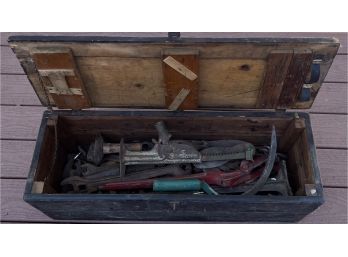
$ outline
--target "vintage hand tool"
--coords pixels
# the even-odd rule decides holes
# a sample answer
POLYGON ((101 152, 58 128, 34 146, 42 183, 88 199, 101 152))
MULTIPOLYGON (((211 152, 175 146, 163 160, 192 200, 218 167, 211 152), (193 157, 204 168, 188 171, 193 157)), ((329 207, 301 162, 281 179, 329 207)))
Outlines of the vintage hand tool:
MULTIPOLYGON (((185 176, 177 176, 173 179, 177 180, 188 179, 198 179, 203 181, 211 185, 215 185, 225 187, 231 187, 239 185, 239 184, 253 182, 261 175, 262 171, 261 169, 251 172, 247 172, 238 170, 234 170, 229 172, 225 172, 218 170, 193 174, 185 176)), ((147 179, 145 180, 139 180, 125 181, 106 183, 103 185, 99 186, 99 190, 112 191, 126 190, 143 189, 148 189, 153 187, 154 179, 147 179)))
MULTIPOLYGON (((280 195, 285 196, 289 196, 293 195, 292 192, 287 176, 286 164, 285 161, 281 161, 280 166, 279 164, 277 168, 274 169, 278 169, 277 174, 276 176, 269 178, 259 191, 260 192, 264 193, 280 195)), ((253 185, 254 184, 249 184, 247 185, 243 185, 231 188, 215 187, 214 188, 218 193, 223 194, 240 194, 250 189, 253 185)))
MULTIPOLYGON (((247 167, 243 167, 243 170, 233 170, 230 172, 223 172, 218 169, 213 169, 208 172, 204 172, 190 175, 186 176, 177 177, 174 179, 199 179, 206 182, 210 185, 215 185, 225 187, 233 187, 245 183, 252 182, 259 177, 261 178, 249 189, 245 193, 249 194, 253 194, 257 192, 261 186, 265 183, 265 176, 267 181, 267 179, 273 168, 274 160, 275 162, 277 144, 276 139, 276 133, 273 125, 272 131, 270 152, 264 168, 261 172, 260 168, 255 171, 251 172, 254 167, 260 166, 260 164, 265 162, 265 158, 260 158, 254 161, 254 164, 247 167)), ((152 178, 147 180, 138 180, 134 181, 120 182, 108 183, 99 187, 100 190, 107 190, 115 191, 122 190, 141 189, 152 188, 154 180, 152 178)))
POLYGON ((181 176, 186 175, 190 173, 190 169, 183 169, 177 165, 170 165, 163 167, 154 168, 130 173, 123 177, 120 177, 120 173, 117 165, 113 165, 106 168, 106 169, 99 173, 92 174, 88 176, 83 177, 79 176, 75 176, 69 177, 61 181, 61 186, 71 185, 74 192, 92 192, 97 190, 99 185, 102 185, 106 183, 117 182, 123 182, 135 180, 142 180, 166 176, 181 176))
POLYGON ((271 143, 269 152, 269 156, 265 165, 264 171, 262 173, 259 179, 255 182, 253 186, 241 194, 246 195, 252 195, 257 193, 263 186, 266 182, 273 168, 274 163, 276 158, 277 144, 275 127, 273 125, 272 130, 271 139, 271 143))
MULTIPOLYGON (((239 170, 241 169, 232 170, 228 172, 221 171, 220 169, 215 168, 208 171, 189 175, 183 176, 177 176, 173 179, 181 180, 179 179, 199 179, 211 185, 217 185, 225 187, 230 187, 238 185, 244 183, 248 182, 252 182, 256 179, 262 174, 261 169, 254 171, 254 167, 258 167, 268 159, 267 157, 259 158, 254 160, 254 165, 250 165, 247 169, 239 170)), ((121 181, 106 183, 100 186, 99 189, 109 191, 109 190, 114 191, 122 190, 141 189, 152 188, 154 180, 152 178, 147 180, 121 181)))
POLYGON ((202 190, 209 195, 218 195, 218 193, 205 182, 198 179, 184 179, 180 180, 172 179, 171 180, 167 179, 162 179, 164 180, 154 180, 153 185, 153 191, 156 192, 171 192, 192 191, 198 191, 202 190))
MULTIPOLYGON (((104 154, 119 153, 120 151, 120 144, 116 143, 105 143, 101 135, 97 135, 95 140, 90 146, 87 155, 87 160, 92 163, 98 165, 102 162, 104 154)), ((152 144, 147 142, 142 142, 144 143, 129 143, 124 145, 125 148, 129 150, 136 151, 141 151, 145 149, 150 149, 152 146, 152 144)))
POLYGON ((169 164, 190 163, 201 162, 200 154, 192 144, 188 141, 170 141, 171 135, 167 130, 162 120, 161 122, 156 123, 155 126, 158 132, 159 138, 152 149, 147 151, 132 151, 127 148, 121 139, 120 156, 120 163, 124 165, 156 164, 169 164))
MULTIPOLYGON (((214 167, 217 165, 221 165, 228 161, 235 159, 243 159, 252 160, 255 150, 254 146, 249 143, 241 141, 231 141, 223 143, 223 141, 213 141, 206 144, 212 146, 204 149, 200 152, 197 151, 194 144, 189 141, 181 140, 170 140, 171 135, 167 130, 162 120, 155 125, 159 135, 159 139, 151 150, 147 151, 132 151, 125 148, 121 140, 120 155, 120 164, 125 165, 154 164, 167 164, 190 163, 215 162, 197 167, 214 167), (223 161, 217 164, 216 161, 223 161)), ((121 171, 123 169, 121 165, 121 171)))

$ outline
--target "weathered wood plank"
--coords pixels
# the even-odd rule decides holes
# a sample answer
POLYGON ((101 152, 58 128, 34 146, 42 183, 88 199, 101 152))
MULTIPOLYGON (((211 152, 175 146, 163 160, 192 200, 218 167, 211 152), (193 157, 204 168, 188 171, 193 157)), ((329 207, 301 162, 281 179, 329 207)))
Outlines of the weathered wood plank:
POLYGON ((325 82, 348 82, 347 75, 347 55, 337 55, 334 60, 325 79, 325 82))
POLYGON ((12 105, 41 105, 41 104, 30 83, 25 75, 1 75, 1 104, 12 105))
MULTIPOLYGON (((60 222, 53 220, 23 201, 22 197, 25 184, 25 179, 1 179, 1 200, 2 204, 1 213, 1 221, 11 221, 34 222, 60 222)), ((303 219, 300 223, 347 223, 347 189, 339 188, 325 188, 324 192, 326 199, 326 203, 317 210, 303 219)))
POLYGON ((271 52, 267 58, 267 62, 266 69, 264 77, 263 85, 261 87, 257 101, 257 107, 268 109, 276 108, 277 103, 280 96, 282 92, 285 78, 286 78, 289 66, 293 57, 293 50, 281 51, 275 51, 277 50, 271 52))
POLYGON ((324 192, 325 202, 323 205, 300 221, 300 223, 332 223, 336 224, 347 223, 347 192, 348 194, 347 188, 324 188, 324 192))
POLYGON ((19 61, 14 54, 11 49, 7 46, 2 46, 0 47, 1 61, 1 67, 0 71, 3 75, 3 73, 16 74, 24 74, 24 72, 21 66, 20 65, 19 61))
POLYGON ((31 162, 33 155, 35 145, 36 141, 19 141, 5 140, 1 140, 1 175, 0 173, 1 178, 7 177, 8 178, 26 178, 29 171, 31 162))
MULTIPOLYGON (((321 33, 307 32, 282 33, 266 32, 262 33, 244 32, 195 32, 192 33, 188 32, 184 32, 180 34, 183 37, 191 37, 224 38, 252 37, 334 37, 340 40, 341 46, 338 53, 342 53, 347 54, 347 33, 331 32, 319 32, 321 33)), ((101 33, 103 32, 89 33, 76 33, 60 32, 62 33, 54 32, 49 33, 45 32, 8 32, 6 33, 1 33, 1 45, 8 45, 7 39, 11 35, 52 35, 58 36, 62 35, 69 36, 111 36, 134 37, 166 37, 168 33, 164 32, 119 32, 101 33)))
POLYGON ((49 93, 57 107, 64 109, 82 109, 91 107, 90 99, 88 95, 75 61, 73 54, 69 48, 64 48, 60 49, 42 49, 33 53, 33 60, 44 84, 40 83, 41 87, 49 87, 65 89, 71 89, 80 90, 81 94, 74 94, 68 95, 65 93, 61 94, 55 90, 53 94, 50 90, 49 93), (62 70, 67 70, 71 72, 62 74, 62 70))
POLYGON ((317 147, 328 148, 347 148, 347 115, 340 115, 318 114, 310 114, 314 138, 315 143, 317 147))
POLYGON ((309 73, 313 56, 312 51, 294 51, 293 57, 290 64, 286 75, 281 93, 278 101, 277 108, 289 108, 293 106, 296 102, 299 94, 303 85, 307 74, 309 73))
POLYGON ((32 207, 23 200, 23 194, 25 186, 25 179, 1 179, 1 213, 0 217, 1 221, 29 221, 27 222, 36 221, 50 221, 51 219, 44 214, 32 207))
MULTIPOLYGON (((347 66, 347 55, 337 55, 335 58, 333 63, 325 79, 325 81, 334 82, 347 82, 347 72, 346 74, 347 66)), ((24 74, 24 72, 20 65, 18 60, 15 56, 11 49, 7 46, 1 46, 1 57, 2 61, 1 66, 1 73, 7 73, 24 74)))
POLYGON ((196 109, 198 106, 199 100, 198 96, 199 90, 198 78, 197 74, 199 73, 199 61, 198 52, 194 52, 194 53, 182 55, 180 54, 172 54, 168 53, 164 54, 163 59, 163 70, 164 82, 166 86, 166 91, 165 96, 166 102, 166 106, 169 107, 182 89, 190 90, 188 95, 178 107, 178 108, 182 110, 189 109, 196 109))
POLYGON ((203 37, 212 38, 210 37, 217 38, 227 38, 250 37, 282 37, 286 38, 293 37, 333 37, 337 38, 340 42, 341 46, 338 52, 340 54, 347 54, 348 51, 347 46, 347 33, 337 32, 198 32, 200 33, 194 32, 184 32, 180 34, 183 37, 203 37))
POLYGON ((112 37, 110 36, 117 37, 167 37, 167 32, 5 32, 1 33, 1 45, 7 46, 8 44, 7 40, 9 36, 18 35, 26 35, 47 36, 103 36, 112 37))
MULTIPOLYGON (((41 104, 32 87, 30 83, 25 75, 1 75, 1 104, 28 105, 41 105, 41 104)), ((347 95, 348 83, 324 83, 321 88, 317 97, 312 107, 309 111, 311 112, 330 113, 347 113, 347 95)))
POLYGON ((347 114, 347 94, 348 94, 347 90, 348 88, 347 83, 324 83, 321 88, 314 102, 312 108, 308 111, 312 112, 329 113, 342 113, 347 114))
POLYGON ((317 155, 320 171, 322 182, 324 186, 337 187, 347 187, 347 156, 348 152, 347 150, 329 149, 317 149, 317 155))
POLYGON ((1 122, 0 126, 1 130, 1 139, 36 139, 38 131, 41 121, 43 111, 47 109, 43 107, 32 107, 10 106, 1 106, 1 122))

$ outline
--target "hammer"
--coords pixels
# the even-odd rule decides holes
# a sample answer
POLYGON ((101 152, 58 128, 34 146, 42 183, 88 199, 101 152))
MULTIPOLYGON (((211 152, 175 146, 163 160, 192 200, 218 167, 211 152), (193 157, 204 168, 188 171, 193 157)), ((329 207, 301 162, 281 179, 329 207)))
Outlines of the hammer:
MULTIPOLYGON (((89 149, 87 155, 87 160, 97 165, 100 165, 103 159, 104 154, 119 153, 120 151, 120 144, 116 143, 105 143, 101 135, 99 135, 101 134, 97 135, 95 140, 89 147, 89 149)), ((125 144, 125 146, 128 150, 133 151, 142 151, 142 150, 151 148, 150 143, 145 142, 143 143, 133 143, 125 144)))

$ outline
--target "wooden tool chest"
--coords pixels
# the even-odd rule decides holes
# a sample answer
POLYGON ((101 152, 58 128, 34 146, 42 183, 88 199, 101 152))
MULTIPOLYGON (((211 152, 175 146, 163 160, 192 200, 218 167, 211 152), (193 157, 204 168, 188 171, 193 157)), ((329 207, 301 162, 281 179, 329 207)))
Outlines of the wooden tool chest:
POLYGON ((138 38, 46 36, 14 36, 9 38, 10 45, 20 62, 41 102, 48 110, 44 113, 24 194, 24 200, 54 219, 73 220, 182 221, 257 222, 296 222, 314 210, 324 202, 323 190, 320 178, 309 115, 299 110, 310 108, 339 48, 337 39, 320 38, 181 38, 179 33, 169 33, 167 38, 138 38), (256 145, 269 145, 273 125, 277 134, 278 152, 287 156, 287 176, 292 192, 292 196, 256 195, 226 195, 151 193, 114 193, 106 194, 92 193, 86 194, 64 193, 59 186, 68 154, 75 151, 79 145, 88 145, 99 133, 110 142, 149 140, 158 136, 153 124, 163 120, 174 138, 179 140, 209 140, 232 139, 243 140, 256 145))

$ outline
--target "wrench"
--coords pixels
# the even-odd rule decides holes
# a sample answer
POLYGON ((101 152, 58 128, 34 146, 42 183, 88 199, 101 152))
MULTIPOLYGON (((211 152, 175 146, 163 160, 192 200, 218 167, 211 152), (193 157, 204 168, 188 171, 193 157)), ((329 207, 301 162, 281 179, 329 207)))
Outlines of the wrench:
POLYGON ((120 172, 117 167, 119 166, 114 167, 104 170, 102 175, 94 174, 85 177, 75 176, 69 177, 63 180, 60 185, 62 186, 71 185, 73 188, 74 192, 79 192, 83 191, 92 192, 97 190, 99 185, 102 185, 106 183, 117 182, 122 182, 140 179, 140 180, 153 178, 165 176, 181 176, 190 173, 190 170, 185 170, 176 165, 170 165, 168 166, 156 168, 130 173, 123 177, 120 177, 120 172))

